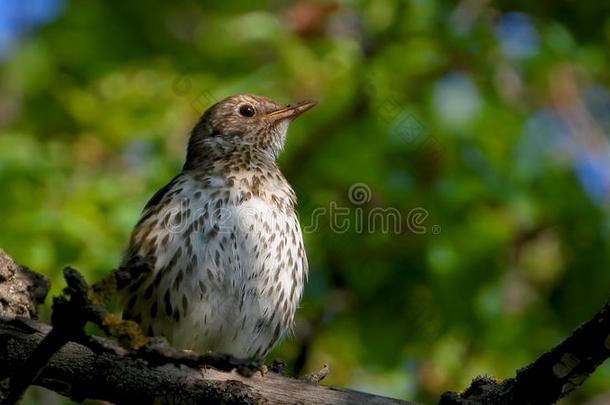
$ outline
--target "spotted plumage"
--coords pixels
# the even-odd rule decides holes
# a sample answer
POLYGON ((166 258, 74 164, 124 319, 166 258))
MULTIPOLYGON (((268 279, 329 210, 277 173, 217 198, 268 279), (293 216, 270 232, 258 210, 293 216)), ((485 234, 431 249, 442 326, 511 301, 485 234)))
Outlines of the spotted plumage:
POLYGON ((133 272, 133 280, 122 289, 124 300, 124 317, 138 322, 148 334, 166 337, 174 346, 201 352, 211 350, 243 357, 263 357, 290 331, 307 275, 308 267, 299 223, 295 212, 296 196, 275 162, 283 147, 289 122, 314 105, 311 101, 283 107, 266 98, 252 95, 241 95, 227 98, 209 109, 193 130, 188 146, 186 162, 181 172, 151 198, 133 232, 128 250, 121 266, 133 272))

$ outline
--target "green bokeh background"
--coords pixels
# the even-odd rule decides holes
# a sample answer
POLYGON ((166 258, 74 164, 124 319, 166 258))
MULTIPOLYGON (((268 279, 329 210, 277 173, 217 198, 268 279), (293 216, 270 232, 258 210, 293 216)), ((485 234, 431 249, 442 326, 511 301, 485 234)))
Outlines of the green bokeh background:
MULTIPOLYGON (((609 170, 608 138, 610 109, 610 5, 605 2, 514 2, 394 0, 319 2, 261 1, 164 1, 132 2, 92 0, 66 2, 56 19, 27 31, 0 63, 0 247, 18 261, 51 277, 54 294, 62 289, 61 269, 68 264, 79 268, 92 281, 105 275, 118 264, 130 232, 148 198, 180 170, 190 129, 207 106, 234 93, 257 93, 285 103, 306 98, 318 99, 320 105, 293 123, 280 165, 297 193, 311 271, 294 336, 270 357, 282 357, 296 373, 310 372, 328 363, 332 370, 326 383, 434 404, 444 390, 461 390, 479 373, 506 378, 565 337, 607 300, 610 283, 609 170), (388 230, 366 221, 379 212, 389 225, 388 230)), ((610 364, 606 364, 563 404, 583 403, 610 391, 610 364)), ((53 403, 53 396, 39 390, 29 394, 27 403, 53 403)))

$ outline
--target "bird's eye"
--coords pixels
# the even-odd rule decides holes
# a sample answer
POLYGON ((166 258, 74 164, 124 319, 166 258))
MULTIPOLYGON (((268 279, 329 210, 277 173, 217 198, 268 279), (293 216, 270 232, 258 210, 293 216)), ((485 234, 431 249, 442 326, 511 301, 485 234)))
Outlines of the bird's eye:
POLYGON ((239 107, 239 114, 245 117, 251 117, 255 115, 255 110, 253 106, 249 104, 244 104, 239 107))

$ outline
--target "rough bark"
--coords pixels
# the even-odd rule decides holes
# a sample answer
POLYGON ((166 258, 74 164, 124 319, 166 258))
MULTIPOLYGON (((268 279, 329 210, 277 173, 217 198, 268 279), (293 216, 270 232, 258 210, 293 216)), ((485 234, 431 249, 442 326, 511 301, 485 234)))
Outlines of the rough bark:
POLYGON ((45 277, 36 273, 29 269, 16 263, 0 249, 0 316, 7 316, 16 315, 28 318, 35 319, 37 315, 37 308, 44 300, 50 288, 50 281, 45 277))
MULTIPOLYGON (((90 345, 69 342, 54 355, 33 383, 57 392, 74 400, 97 399, 118 403, 150 403, 157 401, 169 403, 285 404, 290 403, 313 404, 410 404, 406 402, 343 389, 323 386, 269 372, 262 376, 260 372, 251 377, 244 377, 235 372, 224 372, 209 368, 200 369, 178 364, 155 364, 141 359, 117 345, 114 341, 103 338, 95 338, 90 345)), ((3 319, 0 323, 0 378, 10 378, 15 370, 23 364, 51 329, 47 324, 22 319, 3 319)))

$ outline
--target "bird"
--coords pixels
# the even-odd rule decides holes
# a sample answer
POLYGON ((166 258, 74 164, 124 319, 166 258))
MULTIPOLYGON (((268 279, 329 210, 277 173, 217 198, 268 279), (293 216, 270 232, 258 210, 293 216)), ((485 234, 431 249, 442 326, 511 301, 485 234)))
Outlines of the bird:
POLYGON ((262 96, 244 94, 227 97, 206 110, 190 133, 183 170, 151 197, 133 231, 119 269, 130 271, 131 279, 121 289, 123 319, 135 321, 146 335, 165 337, 173 347, 204 353, 210 351, 227 354, 240 358, 263 358, 280 342, 292 333, 295 313, 302 297, 308 274, 308 264, 301 227, 296 212, 296 195, 279 168, 277 160, 283 150, 289 125, 293 120, 316 105, 314 100, 282 105, 262 96))

